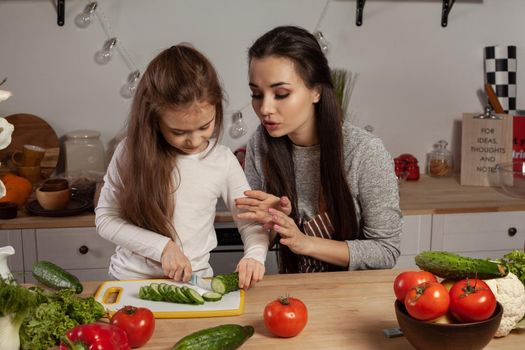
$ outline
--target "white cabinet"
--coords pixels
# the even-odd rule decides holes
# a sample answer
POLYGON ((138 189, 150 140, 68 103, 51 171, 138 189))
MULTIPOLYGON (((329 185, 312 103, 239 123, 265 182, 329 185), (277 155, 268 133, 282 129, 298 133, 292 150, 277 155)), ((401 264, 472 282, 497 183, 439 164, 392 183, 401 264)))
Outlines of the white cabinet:
POLYGON ((431 250, 441 250, 455 252, 461 255, 480 258, 497 258, 514 249, 523 250, 525 239, 525 212, 491 212, 489 213, 447 214, 433 216, 431 250))
POLYGON ((22 235, 22 230, 18 229, 13 230, 0 230, 0 247, 8 246, 12 246, 15 251, 15 255, 8 257, 8 266, 15 279, 20 282, 24 282, 23 277, 24 266, 23 261, 23 254, 22 235))
POLYGON ((81 280, 104 280, 108 279, 108 272, 109 260, 115 249, 115 245, 99 236, 94 227, 80 228, 40 229, 34 230, 34 234, 28 234, 24 236, 24 247, 34 247, 34 254, 25 257, 26 275, 26 282, 34 282, 30 272, 32 264, 37 260, 46 260, 54 263, 78 277, 81 280))
POLYGON ((396 268, 410 268, 412 267, 417 268, 414 261, 415 256, 422 251, 430 250, 431 244, 431 231, 432 215, 412 215, 403 217, 403 228, 401 236, 401 254, 397 261, 396 268))

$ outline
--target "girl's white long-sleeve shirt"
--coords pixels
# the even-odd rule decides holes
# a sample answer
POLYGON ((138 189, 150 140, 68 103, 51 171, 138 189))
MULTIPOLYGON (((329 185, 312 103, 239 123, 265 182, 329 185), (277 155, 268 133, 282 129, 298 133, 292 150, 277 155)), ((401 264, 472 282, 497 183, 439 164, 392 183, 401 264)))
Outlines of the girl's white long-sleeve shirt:
MULTIPOLYGON (((185 256, 190 260, 193 272, 204 277, 212 276, 213 272, 209 263, 210 251, 217 247, 217 239, 214 227, 217 199, 222 198, 235 220, 244 245, 244 257, 252 258, 264 264, 268 248, 269 240, 267 231, 255 222, 240 221, 235 218, 238 211, 234 202, 235 198, 244 197, 243 192, 250 189, 244 173, 237 159, 226 146, 218 144, 212 150, 212 141, 203 153, 188 155, 177 155, 176 167, 171 174, 179 185, 174 193, 175 205, 173 224, 179 238, 169 237, 136 226, 121 218, 116 181, 120 181, 117 163, 125 151, 124 140, 117 148, 104 178, 104 183, 96 210, 96 228, 100 236, 116 244, 117 248, 110 261, 109 273, 118 279, 139 279, 164 277, 160 261, 162 252, 169 240, 175 241, 182 249, 185 256)), ((137 169, 134 171, 147 171, 147 169, 137 169)))

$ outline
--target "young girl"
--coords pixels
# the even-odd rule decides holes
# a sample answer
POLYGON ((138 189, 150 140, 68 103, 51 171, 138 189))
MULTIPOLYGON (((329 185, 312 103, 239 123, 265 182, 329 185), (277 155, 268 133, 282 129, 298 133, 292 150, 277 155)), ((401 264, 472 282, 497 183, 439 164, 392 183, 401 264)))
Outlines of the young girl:
POLYGON ((249 50, 249 84, 252 94, 252 105, 262 124, 250 139, 246 156, 245 171, 252 187, 262 191, 248 191, 245 198, 237 199, 237 207, 250 210, 237 216, 244 219, 256 219, 271 229, 279 244, 279 265, 281 273, 384 268, 393 268, 400 253, 401 216, 397 183, 392 160, 380 139, 343 121, 341 109, 337 102, 327 61, 314 36, 302 28, 286 26, 275 28, 257 39, 249 50))
MULTIPOLYGON (((163 51, 149 64, 138 86, 132 106, 126 138, 118 145, 107 172, 96 211, 96 225, 98 234, 118 245, 109 265, 109 274, 116 279, 172 278, 177 281, 187 282, 193 273, 206 278, 214 274, 209 262, 210 251, 217 246, 214 221, 217 198, 221 197, 234 215, 238 213, 233 201, 250 187, 239 163, 230 150, 216 141, 221 131, 223 116, 222 102, 223 94, 215 69, 203 55, 191 47, 178 45, 163 51)), ((267 232, 256 222, 236 220, 245 248, 244 256, 237 265, 240 288, 248 288, 262 279, 269 240, 267 232)))

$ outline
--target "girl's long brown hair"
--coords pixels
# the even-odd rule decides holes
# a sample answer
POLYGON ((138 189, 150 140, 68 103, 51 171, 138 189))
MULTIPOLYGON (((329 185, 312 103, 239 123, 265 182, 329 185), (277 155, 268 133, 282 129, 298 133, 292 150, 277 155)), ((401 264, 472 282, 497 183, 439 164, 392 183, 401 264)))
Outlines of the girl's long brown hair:
MULTIPOLYGON (((336 98, 327 60, 314 36, 302 28, 291 26, 281 26, 273 29, 256 40, 249 50, 249 61, 271 56, 287 58, 294 62, 295 69, 308 88, 321 87, 321 98, 315 105, 316 128, 320 145, 320 173, 322 197, 335 230, 333 238, 339 241, 357 239, 360 235, 356 212, 350 189, 346 179, 344 160, 342 126, 342 112, 336 98)), ((298 205, 292 152, 294 147, 287 136, 273 138, 265 130, 264 134, 268 150, 264 157, 265 190, 277 196, 288 196, 292 203, 292 217, 299 226, 298 205)), ((281 273, 293 273, 299 271, 298 256, 285 246, 279 246, 279 268, 281 273)), ((330 264, 330 270, 343 269, 330 264)))
POLYGON ((176 150, 164 139, 159 127, 159 115, 166 109, 188 107, 197 102, 207 102, 216 107, 214 136, 218 137, 221 132, 223 113, 222 103, 223 93, 216 71, 207 58, 195 49, 184 45, 177 45, 163 51, 151 61, 138 85, 132 105, 127 130, 124 153, 117 165, 121 181, 118 185, 118 198, 122 218, 137 226, 171 237, 176 234, 172 221, 175 205, 172 194, 179 184, 174 183, 172 174, 175 164, 176 150))

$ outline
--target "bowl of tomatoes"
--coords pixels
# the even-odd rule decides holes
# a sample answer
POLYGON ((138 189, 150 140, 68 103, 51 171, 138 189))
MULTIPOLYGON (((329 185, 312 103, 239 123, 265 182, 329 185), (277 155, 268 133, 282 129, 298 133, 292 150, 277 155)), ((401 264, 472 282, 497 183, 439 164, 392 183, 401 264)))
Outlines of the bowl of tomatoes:
POLYGON ((495 311, 491 317, 482 321, 463 323, 445 323, 431 322, 419 320, 409 315, 404 304, 396 300, 395 305, 395 313, 400 327, 408 341, 417 349, 424 350, 463 349, 475 350, 482 349, 491 341, 499 326, 503 313, 503 307, 497 302, 495 311))
POLYGON ((490 342, 498 329, 503 313, 503 308, 497 301, 489 286, 482 279, 472 278, 467 278, 459 280, 439 280, 432 273, 424 271, 409 271, 399 274, 394 282, 394 292, 396 296, 395 309, 396 316, 400 327, 409 342, 416 348, 422 350, 465 349, 473 350, 482 349, 490 342))

